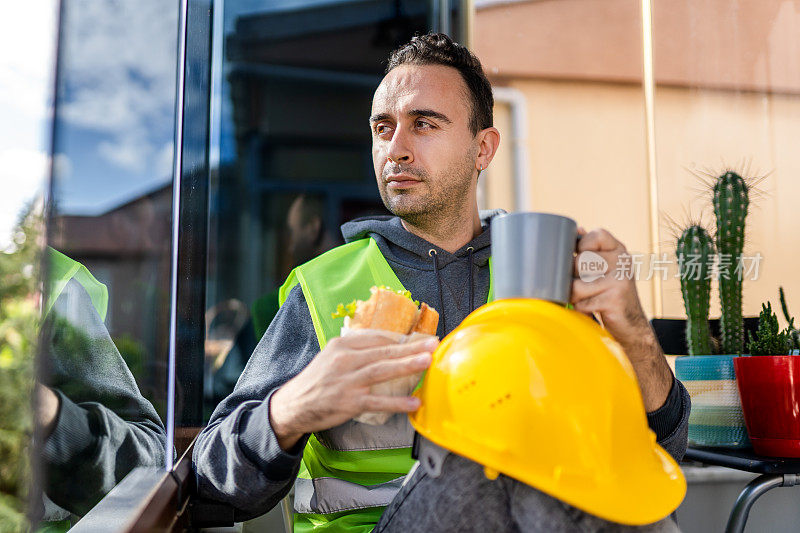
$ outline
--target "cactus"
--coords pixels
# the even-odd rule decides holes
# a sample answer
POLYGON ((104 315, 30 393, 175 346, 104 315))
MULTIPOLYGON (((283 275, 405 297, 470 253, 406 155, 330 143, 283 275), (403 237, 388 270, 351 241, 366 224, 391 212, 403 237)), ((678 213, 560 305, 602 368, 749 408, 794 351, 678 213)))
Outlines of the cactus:
POLYGON ((749 185, 738 173, 728 171, 718 177, 713 187, 713 205, 716 218, 716 248, 721 260, 719 266, 719 286, 721 306, 721 344, 722 354, 741 354, 744 342, 744 331, 742 315, 742 285, 741 272, 735 268, 742 255, 744 240, 745 219, 747 215, 749 202, 749 185))
POLYGON ((711 338, 708 320, 710 303, 711 279, 708 275, 710 260, 714 253, 714 245, 712 239, 704 228, 696 223, 683 230, 677 242, 676 254, 679 264, 680 283, 687 316, 686 339, 689 355, 712 354, 711 338))
POLYGON ((788 355, 793 343, 789 327, 782 331, 780 330, 777 317, 771 307, 771 303, 768 301, 766 305, 762 304, 762 310, 759 317, 759 323, 755 338, 748 331, 748 348, 751 355, 788 355))
POLYGON ((794 318, 790 316, 784 293, 783 287, 779 287, 779 298, 783 314, 788 324, 787 328, 793 344, 793 349, 800 349, 800 331, 794 325, 794 318))

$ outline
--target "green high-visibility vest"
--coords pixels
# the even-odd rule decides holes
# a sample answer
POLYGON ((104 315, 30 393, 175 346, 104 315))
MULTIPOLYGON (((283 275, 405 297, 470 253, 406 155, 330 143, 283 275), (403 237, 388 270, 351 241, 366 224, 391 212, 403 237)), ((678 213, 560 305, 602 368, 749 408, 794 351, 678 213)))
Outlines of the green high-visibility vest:
POLYGON ((47 316, 51 310, 55 302, 63 291, 69 281, 74 278, 87 292, 94 307, 103 322, 106 318, 108 303, 108 291, 106 286, 95 278, 85 266, 51 247, 47 247, 48 273, 49 278, 47 300, 44 310, 43 316, 47 316))
MULTIPOLYGON (((305 448, 295 488, 294 532, 314 531, 358 533, 372 531, 387 505, 398 491, 405 476, 414 464, 410 454, 414 434, 406 414, 395 414, 385 425, 373 426, 352 421, 332 429, 312 434, 305 448)), ((365 238, 338 247, 294 269, 279 291, 279 302, 282 306, 293 286, 300 284, 309 310, 321 350, 329 339, 339 336, 343 319, 330 317, 339 304, 358 299, 369 299, 371 286, 382 285, 395 290, 405 290, 373 239, 365 238)), ((493 292, 490 286, 489 300, 493 292)))

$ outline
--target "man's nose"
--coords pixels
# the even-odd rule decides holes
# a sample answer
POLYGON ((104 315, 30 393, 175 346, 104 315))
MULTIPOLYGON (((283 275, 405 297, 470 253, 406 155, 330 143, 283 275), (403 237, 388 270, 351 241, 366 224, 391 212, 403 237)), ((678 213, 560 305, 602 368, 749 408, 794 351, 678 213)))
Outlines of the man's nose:
POLYGON ((413 160, 413 152, 411 148, 410 140, 408 134, 404 128, 398 127, 394 133, 388 147, 388 158, 395 163, 411 163, 413 160))

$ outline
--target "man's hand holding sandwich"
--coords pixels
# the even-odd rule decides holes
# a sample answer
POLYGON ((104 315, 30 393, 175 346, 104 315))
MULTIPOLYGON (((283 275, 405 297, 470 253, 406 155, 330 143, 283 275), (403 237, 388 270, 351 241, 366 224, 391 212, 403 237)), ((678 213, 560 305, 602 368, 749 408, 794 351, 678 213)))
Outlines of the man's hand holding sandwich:
POLYGON ((335 427, 368 412, 414 412, 419 406, 419 400, 412 396, 387 396, 374 394, 370 389, 373 385, 420 373, 430 366, 432 352, 440 342, 434 338, 399 345, 392 337, 381 334, 378 329, 403 334, 419 331, 424 333, 435 332, 439 314, 423 303, 421 310, 407 297, 388 290, 376 289, 369 300, 351 305, 352 315, 348 323, 350 329, 376 330, 332 339, 305 369, 275 392, 270 401, 270 421, 282 449, 289 450, 306 434, 335 427))

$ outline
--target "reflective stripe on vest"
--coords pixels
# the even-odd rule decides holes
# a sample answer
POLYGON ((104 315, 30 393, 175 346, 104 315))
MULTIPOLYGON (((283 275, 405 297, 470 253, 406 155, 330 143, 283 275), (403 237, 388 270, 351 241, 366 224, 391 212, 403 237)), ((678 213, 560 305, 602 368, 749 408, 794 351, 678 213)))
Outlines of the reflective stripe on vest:
POLYGON ((390 481, 365 487, 354 483, 331 477, 323 477, 311 479, 297 479, 295 485, 294 508, 296 512, 327 514, 341 511, 366 507, 384 507, 388 505, 402 486, 405 476, 401 476, 390 481), (318 494, 325 494, 330 495, 323 501, 318 500, 318 494))
POLYGON ((381 449, 394 449, 408 447, 413 441, 414 430, 410 423, 407 415, 403 413, 397 413, 391 417, 384 424, 377 426, 368 425, 351 420, 337 427, 321 432, 316 435, 321 444, 332 450, 341 451, 359 451, 381 449))
MULTIPOLYGON (((323 529, 327 531, 370 531, 377 521, 383 508, 392 500, 414 462, 410 454, 414 431, 405 414, 397 414, 379 427, 352 421, 312 435, 306 445, 296 485, 294 526, 296 532, 323 529)), ((383 285, 396 290, 405 290, 373 239, 365 238, 336 248, 294 269, 279 291, 279 302, 282 306, 293 286, 300 285, 312 319, 320 349, 324 348, 329 339, 339 336, 343 319, 330 317, 338 305, 357 299, 366 300, 370 295, 370 287, 383 285)), ((489 299, 494 291, 490 284, 489 299)))
POLYGON ((84 265, 59 252, 51 247, 47 247, 48 273, 47 301, 44 310, 43 316, 47 316, 69 281, 74 278, 87 292, 94 307, 103 322, 106 318, 108 303, 108 291, 106 286, 95 278, 84 265))

